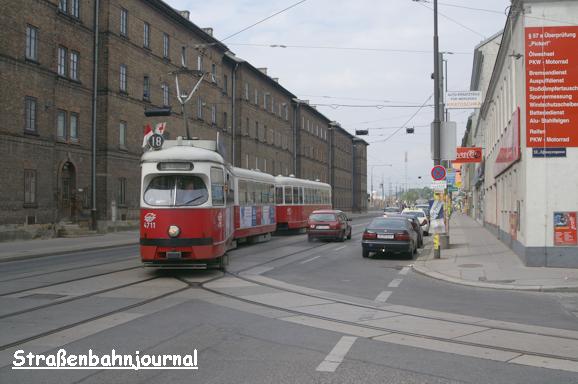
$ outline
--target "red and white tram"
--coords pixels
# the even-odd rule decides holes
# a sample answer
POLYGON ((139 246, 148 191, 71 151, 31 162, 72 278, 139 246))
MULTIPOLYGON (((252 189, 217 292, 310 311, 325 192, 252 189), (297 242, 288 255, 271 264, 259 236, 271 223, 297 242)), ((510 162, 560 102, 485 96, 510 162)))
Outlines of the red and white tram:
POLYGON ((141 223, 140 236, 141 258, 145 266, 168 267, 205 268, 214 264, 224 269, 226 263, 226 251, 245 239, 268 239, 276 229, 275 190, 275 177, 262 172, 230 167, 215 150, 217 144, 210 140, 166 140, 160 149, 146 152, 141 159, 142 176, 141 181, 141 223))
POLYGON ((277 230, 282 230, 306 228, 307 224, 307 220, 311 212, 318 209, 331 209, 331 185, 316 181, 305 180, 292 177, 277 176, 275 179, 276 191, 277 230))
POLYGON ((166 140, 162 149, 149 151, 143 154, 141 161, 142 174, 141 181, 141 222, 140 237, 141 259, 145 265, 163 267, 205 267, 216 262, 222 269, 225 264, 225 252, 233 245, 234 229, 233 225, 234 197, 232 186, 233 178, 223 159, 215 150, 215 142, 198 140, 166 140))

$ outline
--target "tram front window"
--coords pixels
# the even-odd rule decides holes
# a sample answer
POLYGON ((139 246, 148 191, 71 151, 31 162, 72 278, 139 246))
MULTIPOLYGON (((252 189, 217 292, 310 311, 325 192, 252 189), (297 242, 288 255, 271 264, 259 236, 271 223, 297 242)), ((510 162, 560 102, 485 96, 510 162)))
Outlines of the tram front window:
POLYGON ((205 184, 201 178, 197 176, 189 176, 174 175, 170 176, 158 176, 152 179, 147 188, 144 195, 144 199, 147 204, 153 206, 196 206, 205 203, 208 199, 208 192, 205 184))

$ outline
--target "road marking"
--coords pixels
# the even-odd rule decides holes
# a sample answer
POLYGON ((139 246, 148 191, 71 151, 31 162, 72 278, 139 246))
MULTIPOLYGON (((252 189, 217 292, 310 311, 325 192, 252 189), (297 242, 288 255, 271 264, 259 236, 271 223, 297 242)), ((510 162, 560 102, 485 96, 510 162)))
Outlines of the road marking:
POLYGON ((347 245, 343 245, 343 246, 336 248, 335 251, 338 251, 347 247, 347 245))
POLYGON ((404 267, 400 270, 399 274, 402 275, 408 275, 406 274, 410 271, 411 267, 407 266, 405 267, 404 267))
POLYGON ((316 369, 317 371, 326 372, 334 372, 339 366, 347 353, 357 338, 352 336, 343 336, 338 342, 325 359, 316 369))
POLYGON ((304 264, 312 261, 322 256, 323 255, 319 255, 314 257, 301 262, 298 264, 304 264))
POLYGON ((389 297, 392 293, 392 291, 382 291, 375 299, 374 301, 379 302, 386 302, 389 297))
POLYGON ((403 279, 393 279, 388 285, 388 287, 394 288, 399 287, 399 286, 403 279))

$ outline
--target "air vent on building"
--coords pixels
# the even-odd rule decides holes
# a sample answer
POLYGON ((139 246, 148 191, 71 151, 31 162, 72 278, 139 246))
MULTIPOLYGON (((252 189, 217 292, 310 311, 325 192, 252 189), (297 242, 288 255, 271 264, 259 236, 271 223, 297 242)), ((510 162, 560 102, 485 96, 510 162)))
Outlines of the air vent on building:
POLYGON ((211 36, 213 36, 213 28, 209 27, 205 28, 202 28, 202 30, 206 33, 211 36))
POLYGON ((181 10, 183 11, 179 11, 180 15, 184 18, 188 20, 190 20, 190 11, 186 10, 181 10))
POLYGON ((26 223, 27 225, 31 225, 36 224, 36 216, 32 216, 34 215, 30 216, 27 216, 26 219, 26 223))

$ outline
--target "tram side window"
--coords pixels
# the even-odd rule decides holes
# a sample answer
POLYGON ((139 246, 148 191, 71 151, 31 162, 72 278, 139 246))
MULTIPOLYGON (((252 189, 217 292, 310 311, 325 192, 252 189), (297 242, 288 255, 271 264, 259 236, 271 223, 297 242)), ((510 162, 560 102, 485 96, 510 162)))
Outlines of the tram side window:
POLYGON ((283 187, 276 187, 275 189, 276 203, 277 205, 281 205, 284 203, 283 196, 283 187))
POLYGON ((269 186, 268 184, 268 191, 269 198, 268 203, 270 204, 274 204, 275 202, 275 186, 270 184, 269 186))
POLYGON ((227 204, 234 204, 234 184, 233 179, 229 173, 227 173, 226 176, 227 183, 226 184, 226 200, 227 204))
POLYGON ((303 188, 299 187, 298 188, 298 198, 299 204, 303 204, 304 201, 303 196, 303 188))
POLYGON ((290 186, 285 186, 285 204, 293 204, 293 188, 290 186))
POLYGON ((299 199, 298 195, 299 187, 293 187, 293 204, 299 204, 299 199))
POLYGON ((239 203, 240 205, 244 205, 247 203, 248 197, 247 183, 245 181, 239 180, 238 184, 239 192, 239 203))
POLYGON ((225 201, 224 188, 225 182, 223 169, 214 167, 212 167, 210 172, 211 180, 211 191, 212 201, 213 205, 224 205, 225 201))

